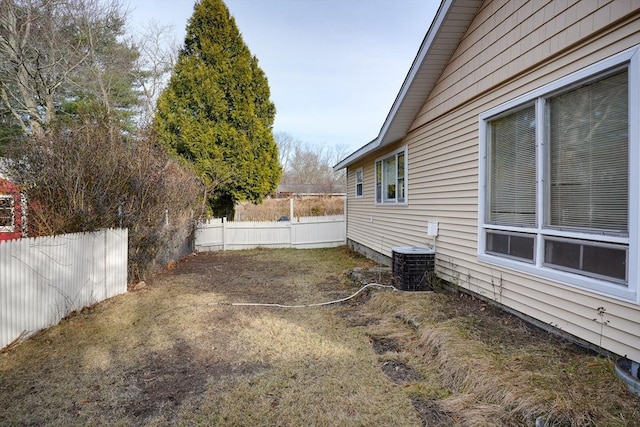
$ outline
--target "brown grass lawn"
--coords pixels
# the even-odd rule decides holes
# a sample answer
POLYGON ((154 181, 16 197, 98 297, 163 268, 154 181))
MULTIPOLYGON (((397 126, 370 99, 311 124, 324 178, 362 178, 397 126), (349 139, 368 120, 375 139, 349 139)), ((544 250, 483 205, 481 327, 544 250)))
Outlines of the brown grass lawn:
MULTIPOLYGON (((614 375, 611 361, 588 353, 471 298, 447 293, 408 293, 380 290, 368 291, 345 304, 311 308, 232 307, 228 302, 259 302, 299 304, 336 299, 350 294, 359 288, 345 274, 354 267, 373 267, 369 261, 340 248, 321 250, 259 250, 191 255, 149 282, 147 286, 84 310, 0 355, 0 425, 92 425, 367 426, 534 425, 537 419, 545 425, 640 426, 640 399, 629 393, 614 375)), ((388 281, 388 275, 373 274, 372 281, 388 281)))

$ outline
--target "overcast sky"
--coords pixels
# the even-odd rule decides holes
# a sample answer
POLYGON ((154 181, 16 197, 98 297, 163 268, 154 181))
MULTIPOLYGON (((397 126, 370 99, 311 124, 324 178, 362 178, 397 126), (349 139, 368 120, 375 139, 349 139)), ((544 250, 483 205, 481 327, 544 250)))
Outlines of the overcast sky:
MULTIPOLYGON (((376 137, 407 74, 420 45, 440 4, 440 0, 225 0, 227 6, 234 17, 245 42, 267 76, 271 91, 271 98, 277 109, 274 131, 287 133, 309 144, 333 147, 344 144, 350 153, 376 137)), ((173 26, 177 38, 183 43, 185 26, 193 11, 194 0, 124 0, 129 9, 132 30, 140 30, 153 19, 160 24, 173 26)))

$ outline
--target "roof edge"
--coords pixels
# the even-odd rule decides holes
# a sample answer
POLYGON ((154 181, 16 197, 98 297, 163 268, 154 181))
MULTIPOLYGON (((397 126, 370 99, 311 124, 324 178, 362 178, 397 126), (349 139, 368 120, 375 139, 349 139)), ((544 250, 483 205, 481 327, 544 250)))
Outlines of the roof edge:
POLYGON ((359 158, 370 152, 375 151, 380 145, 380 138, 378 137, 363 146, 346 157, 334 166, 333 167, 334 173, 346 167, 354 162, 359 158))
POLYGON ((337 171, 346 167, 365 155, 375 150, 381 146, 395 141, 386 141, 385 137, 389 128, 417 74, 420 67, 429 51, 432 44, 451 8, 454 0, 442 0, 438 10, 424 38, 400 89, 377 137, 352 153, 335 165, 333 169, 337 171))
POLYGON ((383 144, 394 142, 385 140, 389 128, 412 84, 419 70, 432 46, 435 39, 453 4, 454 0, 442 0, 437 12, 423 40, 397 96, 383 124, 378 137, 383 144))

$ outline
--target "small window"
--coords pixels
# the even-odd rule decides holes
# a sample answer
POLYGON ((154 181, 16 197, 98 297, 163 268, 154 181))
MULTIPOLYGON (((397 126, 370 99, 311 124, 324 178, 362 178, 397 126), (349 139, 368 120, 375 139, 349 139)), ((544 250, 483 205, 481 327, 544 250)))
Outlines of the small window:
POLYGON ((392 204, 397 203, 406 203, 406 183, 407 179, 406 150, 406 146, 390 156, 379 160, 375 162, 376 176, 376 203, 392 204))
POLYGON ((585 241, 545 239, 545 264, 557 268, 596 278, 603 278, 625 285, 627 278, 627 254, 628 250, 625 246, 606 245, 585 241))
POLYGON ((375 166, 376 170, 376 203, 381 203, 382 201, 382 162, 378 161, 375 166))
POLYGON ((363 168, 360 168, 356 170, 355 175, 355 196, 358 197, 362 197, 363 195, 363 168))
POLYGON ((0 195, 0 232, 14 232, 14 200, 13 196, 9 195, 0 195))
POLYGON ((530 262, 534 261, 535 238, 531 235, 516 233, 494 232, 487 232, 486 249, 487 252, 499 255, 503 255, 530 262))
POLYGON ((405 163, 404 159, 405 157, 404 153, 399 153, 397 157, 397 201, 401 203, 405 202, 405 163))

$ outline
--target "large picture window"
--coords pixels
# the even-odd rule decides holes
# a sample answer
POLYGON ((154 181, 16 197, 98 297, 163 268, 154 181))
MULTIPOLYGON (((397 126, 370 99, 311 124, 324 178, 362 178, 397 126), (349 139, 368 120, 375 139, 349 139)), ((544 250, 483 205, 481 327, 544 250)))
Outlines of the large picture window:
POLYGON ((638 254, 637 227, 630 226, 630 217, 638 221, 637 201, 640 184, 632 176, 629 164, 637 164, 638 151, 633 146, 639 144, 637 127, 630 122, 630 117, 638 117, 637 99, 630 96, 633 79, 638 79, 636 54, 630 51, 592 67, 591 73, 586 69, 512 102, 480 115, 481 144, 479 256, 481 260, 529 272, 627 299, 636 299, 638 269, 631 260, 636 259, 638 254))
POLYGON ((406 183, 407 179, 406 174, 407 170, 406 161, 406 146, 397 151, 390 156, 377 160, 375 164, 376 178, 376 203, 392 204, 397 203, 401 204, 406 203, 406 183))

